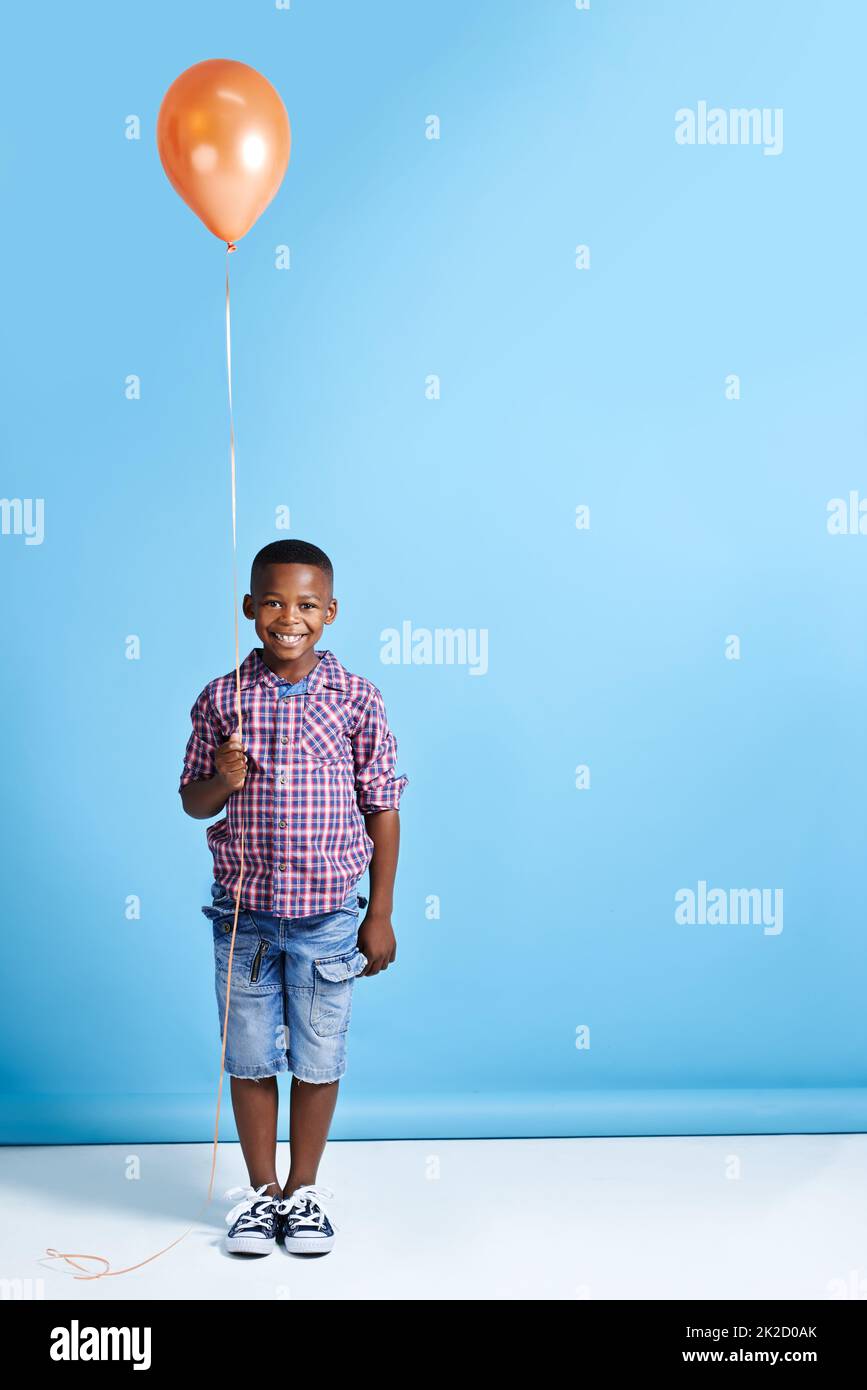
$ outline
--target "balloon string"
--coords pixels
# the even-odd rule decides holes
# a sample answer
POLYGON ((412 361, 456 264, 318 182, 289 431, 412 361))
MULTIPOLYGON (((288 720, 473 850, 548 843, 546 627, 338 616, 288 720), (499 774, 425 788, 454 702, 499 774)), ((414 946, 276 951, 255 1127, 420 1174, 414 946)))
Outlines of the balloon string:
MULTIPOLYGON (((239 877, 229 955, 226 1002, 223 1026, 223 1034, 210 1175, 207 1197, 194 1218, 194 1223, 168 1245, 140 1262, 122 1269, 112 1270, 109 1261, 100 1255, 58 1251, 52 1247, 46 1247, 45 1254, 50 1257, 61 1259, 76 1270, 84 1268, 76 1261, 89 1260, 98 1261, 106 1267, 94 1273, 77 1273, 73 1278, 86 1280, 121 1275, 140 1268, 158 1258, 176 1245, 192 1231, 201 1214, 212 1200, 219 1138, 219 1121, 225 1064, 233 957, 244 874, 244 832, 242 823, 240 838, 239 877)), ((229 254, 237 249, 234 243, 228 242, 226 253, 226 345, 230 435, 233 565, 234 621, 236 661, 236 703, 239 735, 243 744, 240 686, 239 630, 237 565, 236 493, 235 440, 233 416, 231 369, 231 330, 230 315, 229 254)))

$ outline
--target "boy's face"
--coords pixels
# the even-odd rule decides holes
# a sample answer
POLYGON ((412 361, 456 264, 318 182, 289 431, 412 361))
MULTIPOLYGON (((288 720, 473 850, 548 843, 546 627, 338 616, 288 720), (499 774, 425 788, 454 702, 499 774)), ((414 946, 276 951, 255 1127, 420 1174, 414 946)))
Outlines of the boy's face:
POLYGON ((282 667, 295 671, 308 668, 314 647, 321 637, 324 626, 333 622, 337 613, 337 600, 331 596, 329 580, 322 570, 299 563, 284 563, 268 565, 257 580, 255 593, 244 595, 243 610, 246 617, 254 620, 256 631, 263 644, 269 665, 278 670, 282 667))

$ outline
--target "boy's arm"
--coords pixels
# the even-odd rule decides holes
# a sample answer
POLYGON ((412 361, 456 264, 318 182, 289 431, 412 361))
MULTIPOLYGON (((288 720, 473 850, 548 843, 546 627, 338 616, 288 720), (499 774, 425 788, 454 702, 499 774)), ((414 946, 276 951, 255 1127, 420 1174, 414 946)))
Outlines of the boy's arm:
POLYGON ((353 735, 356 798, 374 847, 369 866, 370 882, 370 901, 358 935, 358 946, 369 959, 364 975, 377 974, 396 958, 396 942, 391 920, 400 835, 398 805, 409 778, 396 771, 397 742, 388 725, 381 693, 375 687, 353 735))
POLYGON ((183 809, 191 818, 206 819, 215 816, 224 808, 230 794, 230 788, 223 782, 219 773, 215 773, 212 778, 192 780, 182 786, 180 792, 183 809))
POLYGON ((206 687, 197 698, 190 712, 192 727, 185 751, 179 789, 184 811, 193 818, 204 819, 213 817, 223 809, 230 795, 244 785, 246 761, 237 733, 224 742, 206 687))
POLYGON ((399 812, 395 809, 367 813, 365 817, 367 831, 374 843, 374 848, 369 867, 370 885, 370 899, 367 912, 374 915, 383 914, 390 917, 393 910, 394 886, 398 860, 400 835, 399 812))

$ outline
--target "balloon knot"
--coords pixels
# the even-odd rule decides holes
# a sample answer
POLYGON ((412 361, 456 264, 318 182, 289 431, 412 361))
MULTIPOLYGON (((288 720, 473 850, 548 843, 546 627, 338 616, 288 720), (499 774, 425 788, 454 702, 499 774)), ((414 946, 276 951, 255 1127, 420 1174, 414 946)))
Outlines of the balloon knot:
POLYGON ((228 241, 227 246, 227 253, 232 252, 236 250, 236 244, 228 241))

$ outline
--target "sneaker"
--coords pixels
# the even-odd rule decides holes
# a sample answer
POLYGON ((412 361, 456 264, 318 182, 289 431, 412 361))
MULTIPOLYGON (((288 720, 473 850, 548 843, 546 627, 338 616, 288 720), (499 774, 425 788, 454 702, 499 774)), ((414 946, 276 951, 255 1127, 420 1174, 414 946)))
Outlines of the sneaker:
POLYGON ((336 1228, 330 1220, 322 1204, 322 1198, 333 1197, 334 1193, 326 1187, 311 1184, 298 1187, 291 1195, 276 1205, 283 1231, 285 1250, 295 1254, 316 1254, 330 1251, 334 1243, 336 1228))
POLYGON ((271 1253, 274 1248, 280 1219, 278 1213, 281 1198, 266 1193, 267 1183, 258 1188, 248 1187, 233 1187, 224 1193, 225 1199, 242 1198, 226 1215, 225 1220, 229 1228, 226 1238, 226 1248, 231 1253, 262 1255, 271 1253))

